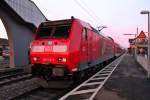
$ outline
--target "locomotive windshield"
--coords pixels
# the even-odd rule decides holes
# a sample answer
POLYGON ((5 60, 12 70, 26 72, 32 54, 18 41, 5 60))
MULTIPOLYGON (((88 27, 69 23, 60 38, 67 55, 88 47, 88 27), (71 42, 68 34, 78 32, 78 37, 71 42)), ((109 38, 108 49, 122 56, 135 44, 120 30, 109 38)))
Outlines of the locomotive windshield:
POLYGON ((36 39, 42 39, 57 38, 68 38, 69 36, 70 25, 59 25, 55 26, 41 27, 39 28, 37 34, 36 39))
POLYGON ((52 28, 45 28, 43 27, 39 29, 37 33, 36 39, 45 39, 50 38, 51 32, 52 32, 52 28))
POLYGON ((55 27, 55 29, 53 30, 55 30, 53 34, 52 33, 52 38, 65 38, 69 37, 69 32, 70 26, 69 25, 67 26, 61 26, 55 27))

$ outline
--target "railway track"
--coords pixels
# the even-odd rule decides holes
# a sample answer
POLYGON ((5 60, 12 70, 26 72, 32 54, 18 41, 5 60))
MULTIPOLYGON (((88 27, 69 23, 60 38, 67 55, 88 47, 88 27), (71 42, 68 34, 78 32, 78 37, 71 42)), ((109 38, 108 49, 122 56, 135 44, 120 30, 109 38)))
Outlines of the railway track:
POLYGON ((59 89, 54 88, 49 90, 49 89, 42 88, 41 85, 42 82, 43 85, 43 80, 41 80, 37 78, 33 78, 31 74, 23 73, 25 72, 21 69, 12 69, 8 70, 5 70, 4 72, 4 70, 0 72, 0 100, 4 100, 15 99, 15 100, 19 97, 22 97, 23 94, 24 98, 26 98, 25 94, 26 95, 32 94, 31 96, 27 97, 27 100, 29 100, 29 98, 32 98, 31 100, 33 100, 33 98, 40 98, 41 97, 35 96, 35 94, 39 95, 40 94, 42 99, 47 98, 42 96, 46 96, 46 92, 47 94, 51 94, 53 95, 49 95, 48 98, 54 98, 52 97, 56 95, 56 94, 58 95, 63 89, 64 88, 59 89), (42 81, 40 82, 38 81, 42 81), (40 83, 39 85, 38 83, 39 83, 40 83))
MULTIPOLYGON (((62 81, 64 80, 60 81, 62 80, 58 81, 57 79, 54 81, 52 81, 52 80, 48 82, 48 84, 49 86, 45 88, 41 87, 36 88, 32 90, 21 95, 17 96, 14 98, 12 99, 19 100, 56 100, 61 97, 74 88, 78 85, 82 83, 81 82, 85 81, 85 80, 89 78, 87 77, 90 77, 92 73, 88 76, 87 76, 82 80, 78 83, 74 84, 73 85, 73 81, 62 81)), ((37 84, 41 83, 39 86, 43 86, 41 84, 43 84, 43 81, 45 80, 38 80, 38 83, 37 84)))
POLYGON ((6 76, 6 78, 8 74, 8 76, 11 75, 22 72, 25 70, 22 68, 3 68, 1 69, 0 70, 0 77, 6 76))
POLYGON ((61 81, 55 80, 57 81, 52 81, 48 82, 48 84, 49 86, 45 88, 41 87, 41 83, 42 85, 44 80, 38 80, 38 83, 35 84, 39 84, 40 83, 39 87, 25 93, 21 95, 19 95, 12 99, 19 100, 56 100, 67 93, 68 92, 74 88, 78 85, 81 83, 75 84, 74 85, 72 81, 67 82, 69 81, 61 81))
POLYGON ((123 58, 125 54, 123 55, 108 65, 94 75, 90 78, 81 84, 65 95, 58 99, 61 100, 84 100, 82 99, 87 100, 93 100, 96 95, 100 90, 111 75, 116 68, 123 58))
POLYGON ((23 68, 10 68, 8 69, 4 68, 6 69, 1 69, 0 72, 0 86, 1 86, 3 82, 7 80, 11 80, 16 77, 16 78, 23 75, 23 74, 27 74, 25 73, 24 72, 23 68))
POLYGON ((5 86, 3 85, 7 85, 18 82, 19 81, 26 79, 28 79, 32 78, 32 75, 31 74, 21 73, 15 73, 15 74, 3 76, 0 77, 0 87, 5 86))
MULTIPOLYGON (((61 80, 63 81, 59 80, 60 81, 56 80, 54 81, 52 81, 48 82, 48 84, 49 86, 45 88, 42 87, 40 87, 37 88, 27 92, 21 95, 19 95, 12 99, 19 100, 56 100, 60 97, 64 95, 66 93, 73 89, 76 85, 75 85, 70 81, 65 81, 61 80)), ((37 84, 40 83, 40 85, 38 86, 41 86, 41 82, 43 85, 43 81, 45 80, 41 80, 39 79, 37 84)))
MULTIPOLYGON (((0 100, 10 99, 21 100, 56 100, 59 98, 62 100, 77 100, 75 96, 79 94, 82 98, 84 97, 81 96, 83 93, 86 98, 85 94, 86 95, 90 96, 89 95, 84 93, 93 93, 92 98, 96 95, 96 94, 101 88, 110 76, 113 71, 116 67, 115 63, 119 63, 119 59, 123 58, 121 57, 111 63, 101 70, 95 74, 95 75, 88 79, 80 85, 78 86, 68 82, 62 82, 62 83, 58 81, 56 82, 49 82, 49 86, 51 87, 44 88, 40 86, 42 85, 37 83, 43 83, 43 80, 40 80, 36 78, 32 78, 30 74, 17 73, 12 75, 0 76, 0 100), (61 96, 63 98, 60 98, 61 96), (77 90, 80 89, 82 90, 77 90), (97 89, 94 89, 95 88, 97 89), (72 92, 69 92, 70 91, 72 92), (67 93, 69 94, 66 94, 67 93), (68 98, 69 96, 69 99, 68 98)), ((92 100, 91 98, 90 100, 92 100)))
POLYGON ((69 88, 45 88, 39 87, 41 88, 38 88, 34 90, 24 94, 25 95, 22 95, 13 99, 17 100, 56 100, 70 90, 69 88))
POLYGON ((24 72, 23 68, 9 68, 11 69, 6 69, 0 70, 0 100, 6 100, 11 99, 26 92, 39 87, 40 86, 35 85, 34 83, 35 79, 33 79, 31 74, 25 73, 24 72))
POLYGON ((0 60, 0 68, 8 68, 9 66, 9 59, 4 59, 4 58, 0 60))
MULTIPOLYGON (((54 83, 56 82, 50 82, 49 85, 51 87, 45 88, 40 87, 33 90, 29 92, 27 92, 21 95, 14 98, 16 100, 58 100, 59 98, 61 99, 60 100, 65 100, 65 99, 63 98, 65 97, 67 96, 65 94, 72 90, 73 91, 74 91, 74 87, 76 89, 75 87, 77 87, 77 88, 81 86, 78 84, 81 84, 81 83, 77 84, 79 85, 79 86, 72 84, 73 83, 67 84, 69 82, 64 83, 66 82, 62 83, 60 82, 54 83), (59 85, 58 86, 55 84, 59 83, 59 85), (61 83, 61 87, 60 85, 61 83), (63 97, 61 98, 60 97, 61 97, 63 97)), ((112 73, 113 71, 111 70, 114 70, 114 67, 117 61, 119 64, 118 59, 116 62, 116 59, 113 63, 114 63, 114 65, 108 68, 108 66, 105 66, 107 67, 103 69, 99 72, 97 73, 103 75, 103 78, 101 76, 101 78, 97 76, 96 77, 95 79, 91 80, 90 80, 91 78, 88 79, 84 82, 83 83, 88 82, 89 80, 95 83, 88 83, 88 85, 86 83, 87 87, 89 84, 90 88, 92 87, 90 86, 91 84, 95 85, 93 84, 97 85, 98 83, 100 84, 101 82, 96 82, 99 80, 104 80, 107 81, 104 79, 102 79, 105 77, 107 79, 108 77, 107 78, 105 74, 112 73)), ((70 100, 71 99, 71 100, 73 99, 71 98, 68 99, 66 99, 66 100, 70 100)), ((75 99, 73 100, 78 100, 79 99, 75 99)), ((108 65, 110 66, 112 63, 110 64, 108 65)), ((109 76, 112 74, 107 75, 109 76)), ((105 83, 104 81, 103 85, 105 83)), ((82 88, 85 89, 85 87, 82 88)), ((93 77, 96 75, 92 76, 93 77)), ((121 59, 120 57, 119 59, 121 59)), ((40 81, 39 82, 40 84, 40 81)), ((102 88, 102 85, 101 86, 102 88)))
POLYGON ((35 84, 37 80, 36 78, 30 78, 30 76, 26 76, 26 78, 24 78, 24 77, 16 81, 17 80, 13 81, 15 80, 9 82, 9 84, 7 84, 0 86, 0 100, 9 100, 14 98, 18 96, 19 95, 21 95, 32 90, 34 90, 40 87, 39 85, 35 84))

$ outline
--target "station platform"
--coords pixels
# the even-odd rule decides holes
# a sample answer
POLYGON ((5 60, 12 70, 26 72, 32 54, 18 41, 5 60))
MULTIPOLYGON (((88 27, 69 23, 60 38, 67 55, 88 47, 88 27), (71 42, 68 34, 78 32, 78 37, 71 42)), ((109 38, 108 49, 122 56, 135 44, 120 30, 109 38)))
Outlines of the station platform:
POLYGON ((142 67, 137 63, 133 56, 126 54, 121 62, 115 70, 111 76, 105 84, 103 88, 101 89, 97 95, 96 94, 95 100, 150 100, 150 79, 147 79, 146 73, 142 67))

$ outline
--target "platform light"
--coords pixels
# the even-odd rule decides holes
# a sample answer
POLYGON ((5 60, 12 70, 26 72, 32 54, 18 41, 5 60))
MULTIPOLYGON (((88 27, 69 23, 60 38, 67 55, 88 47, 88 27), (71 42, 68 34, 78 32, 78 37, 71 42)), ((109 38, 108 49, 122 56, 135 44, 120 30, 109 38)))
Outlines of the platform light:
POLYGON ((143 10, 139 13, 142 14, 147 14, 148 16, 148 63, 147 61, 148 69, 148 75, 147 75, 149 79, 150 77, 150 11, 146 10, 143 10))
POLYGON ((149 14, 150 12, 150 11, 146 10, 143 10, 139 13, 142 14, 149 14))

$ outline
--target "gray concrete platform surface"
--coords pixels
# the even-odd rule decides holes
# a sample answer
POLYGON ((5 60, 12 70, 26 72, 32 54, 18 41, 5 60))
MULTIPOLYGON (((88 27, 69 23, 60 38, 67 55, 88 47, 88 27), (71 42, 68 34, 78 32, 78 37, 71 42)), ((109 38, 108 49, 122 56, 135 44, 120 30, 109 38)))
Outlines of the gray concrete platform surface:
POLYGON ((132 56, 128 55, 126 55, 116 69, 113 73, 111 77, 108 80, 101 91, 97 94, 94 100, 150 100, 150 79, 147 79, 146 74, 142 68, 136 61, 132 56))

